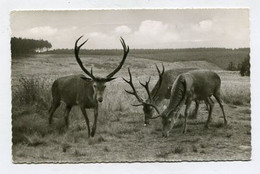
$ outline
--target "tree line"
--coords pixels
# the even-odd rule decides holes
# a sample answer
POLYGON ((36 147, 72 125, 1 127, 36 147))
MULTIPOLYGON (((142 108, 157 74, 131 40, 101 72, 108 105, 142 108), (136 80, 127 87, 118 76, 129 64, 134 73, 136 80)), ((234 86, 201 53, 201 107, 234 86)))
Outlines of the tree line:
MULTIPOLYGON (((198 53, 205 52, 215 52, 213 53, 220 52, 230 52, 234 51, 233 49, 223 48, 216 48, 212 47, 214 48, 185 48, 175 49, 171 48, 163 49, 131 49, 130 54, 145 54, 149 55, 160 54, 162 53, 165 54, 169 53, 170 54, 174 52, 177 52, 181 54, 183 53, 187 53, 198 52, 198 53)), ((82 47, 81 52, 81 54, 96 55, 121 55, 122 53, 122 49, 83 49, 82 47)), ((74 49, 72 48, 64 48, 62 49, 56 49, 50 50, 44 53, 55 54, 74 54, 74 49)), ((249 49, 247 48, 239 48, 238 51, 246 51, 249 49)))
POLYGON ((30 54, 38 52, 45 51, 51 48, 53 46, 48 41, 44 40, 40 40, 28 39, 12 37, 11 40, 11 48, 12 56, 15 55, 19 55, 30 54))
POLYGON ((227 68, 227 70, 234 71, 239 71, 242 77, 243 76, 250 76, 250 56, 248 53, 248 56, 242 61, 244 62, 239 63, 236 65, 231 61, 229 64, 227 68))

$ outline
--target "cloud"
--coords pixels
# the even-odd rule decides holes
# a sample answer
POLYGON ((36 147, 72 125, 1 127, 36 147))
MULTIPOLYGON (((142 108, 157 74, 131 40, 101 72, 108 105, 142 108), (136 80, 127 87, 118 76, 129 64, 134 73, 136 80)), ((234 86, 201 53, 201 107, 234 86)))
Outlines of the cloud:
POLYGON ((164 24, 160 21, 157 21, 148 20, 141 22, 141 23, 139 27, 139 31, 137 32, 141 33, 145 33, 151 35, 156 35, 166 31, 168 28, 168 24, 164 24))
POLYGON ((200 21, 199 23, 192 26, 193 31, 198 32, 207 32, 212 30, 213 22, 210 20, 202 20, 204 21, 200 21))
POLYGON ((160 21, 146 20, 144 21, 142 21, 137 31, 134 32, 134 36, 133 37, 135 41, 135 43, 139 45, 144 48, 149 48, 149 46, 153 45, 153 47, 159 47, 157 48, 164 47, 166 43, 167 44, 174 42, 177 40, 178 40, 179 36, 175 28, 168 24, 166 24, 160 21))
POLYGON ((131 28, 127 27, 129 26, 123 25, 121 26, 119 26, 115 28, 115 32, 121 34, 126 34, 131 32, 131 28))
POLYGON ((41 26, 39 27, 35 27, 28 30, 29 35, 30 34, 39 36, 40 35, 51 36, 56 34, 58 30, 57 28, 53 28, 49 26, 41 26))

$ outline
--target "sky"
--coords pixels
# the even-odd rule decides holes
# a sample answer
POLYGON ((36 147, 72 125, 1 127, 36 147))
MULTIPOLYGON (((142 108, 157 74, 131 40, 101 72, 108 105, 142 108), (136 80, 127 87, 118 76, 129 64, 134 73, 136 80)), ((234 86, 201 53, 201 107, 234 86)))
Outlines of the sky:
POLYGON ((89 39, 88 43, 83 46, 83 48, 90 49, 118 49, 122 48, 119 40, 121 35, 130 48, 147 48, 151 49, 176 48, 190 48, 211 47, 234 48, 249 47, 249 9, 164 9, 156 10, 102 10, 46 11, 13 11, 10 13, 11 33, 12 37, 17 37, 48 40, 52 45, 52 49, 65 48, 73 49, 75 41, 79 36, 84 35, 82 40, 89 39))

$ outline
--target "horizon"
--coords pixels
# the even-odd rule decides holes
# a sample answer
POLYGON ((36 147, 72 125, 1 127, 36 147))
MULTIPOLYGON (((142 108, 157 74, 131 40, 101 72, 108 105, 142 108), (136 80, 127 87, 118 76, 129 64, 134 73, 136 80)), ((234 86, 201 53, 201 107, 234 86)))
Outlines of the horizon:
MULTIPOLYGON (((130 48, 130 50, 176 50, 193 49, 229 49, 233 50, 242 49, 252 49, 249 47, 241 47, 235 48, 219 47, 188 47, 186 48, 130 48)), ((79 50, 122 50, 122 48, 95 48, 97 49, 93 48, 82 48, 79 50)), ((60 48, 52 49, 54 48, 50 48, 47 50, 42 52, 45 52, 57 50, 61 50, 65 49, 66 50, 72 50, 75 48, 60 48)), ((14 38, 29 39, 33 39, 31 38, 14 37, 12 37, 10 38, 14 38)), ((39 40, 47 41, 48 40, 38 39, 39 40)))

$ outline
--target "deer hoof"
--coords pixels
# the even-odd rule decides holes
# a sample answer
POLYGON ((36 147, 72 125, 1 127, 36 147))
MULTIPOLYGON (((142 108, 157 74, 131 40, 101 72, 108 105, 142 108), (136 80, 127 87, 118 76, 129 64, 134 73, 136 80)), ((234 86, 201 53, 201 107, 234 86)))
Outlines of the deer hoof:
POLYGON ((227 126, 228 124, 226 120, 224 123, 224 126, 227 126))
POLYGON ((91 132, 91 137, 94 137, 95 133, 96 132, 91 132))
POLYGON ((196 115, 192 114, 193 115, 189 115, 188 118, 189 119, 196 119, 198 117, 196 115))

